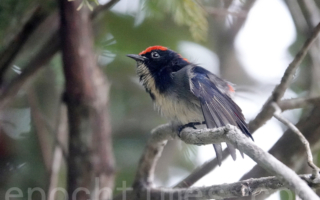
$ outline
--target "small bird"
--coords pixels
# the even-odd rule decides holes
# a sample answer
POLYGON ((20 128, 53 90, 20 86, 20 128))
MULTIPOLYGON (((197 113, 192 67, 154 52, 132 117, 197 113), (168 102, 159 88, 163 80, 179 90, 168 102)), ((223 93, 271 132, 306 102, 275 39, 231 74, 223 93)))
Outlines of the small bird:
MULTIPOLYGON (((137 74, 146 90, 149 94, 161 115, 167 118, 179 126, 179 132, 187 127, 196 128, 197 125, 205 124, 209 128, 221 127, 230 124, 238 127, 244 134, 253 139, 249 131, 241 110, 237 104, 231 98, 231 94, 235 92, 230 83, 222 79, 205 69, 190 62, 174 51, 162 46, 151 46, 137 55, 133 54, 128 54, 127 56, 137 61, 137 74)), ((222 149, 221 144, 213 144, 219 165, 221 165, 222 159, 222 149)), ((236 159, 235 147, 231 144, 226 145, 233 159, 236 159)))

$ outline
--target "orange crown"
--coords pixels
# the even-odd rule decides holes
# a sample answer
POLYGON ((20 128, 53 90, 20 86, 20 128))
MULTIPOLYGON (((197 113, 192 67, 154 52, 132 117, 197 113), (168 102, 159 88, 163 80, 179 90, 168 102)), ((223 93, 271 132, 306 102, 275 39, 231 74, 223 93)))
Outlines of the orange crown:
POLYGON ((150 52, 154 50, 159 50, 166 51, 168 48, 161 46, 153 46, 149 47, 145 50, 139 53, 139 55, 142 55, 150 52))

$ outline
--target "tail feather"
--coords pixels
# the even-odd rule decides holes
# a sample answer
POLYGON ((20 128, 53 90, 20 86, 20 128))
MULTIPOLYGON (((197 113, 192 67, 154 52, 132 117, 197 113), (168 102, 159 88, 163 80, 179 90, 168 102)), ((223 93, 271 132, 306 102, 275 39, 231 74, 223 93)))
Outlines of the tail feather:
POLYGON ((213 144, 214 149, 215 149, 217 161, 218 161, 219 166, 221 166, 222 160, 222 148, 221 144, 213 144))
POLYGON ((226 143, 227 144, 227 148, 234 161, 236 160, 236 149, 232 144, 226 143))

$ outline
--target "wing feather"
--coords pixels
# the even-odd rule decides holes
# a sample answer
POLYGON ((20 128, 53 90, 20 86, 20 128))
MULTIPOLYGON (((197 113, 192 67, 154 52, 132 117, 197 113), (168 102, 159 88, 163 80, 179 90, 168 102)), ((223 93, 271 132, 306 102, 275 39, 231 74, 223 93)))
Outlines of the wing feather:
MULTIPOLYGON (((246 135, 253 139, 246 125, 244 117, 240 108, 229 96, 227 93, 221 92, 216 84, 212 79, 212 73, 200 67, 193 67, 190 71, 191 78, 189 83, 190 85, 191 92, 199 99, 204 117, 208 128, 212 128, 224 126, 230 124, 236 126, 246 135)), ((222 155, 221 144, 213 144, 216 152, 219 165, 221 164, 222 155)), ((233 158, 236 159, 235 148, 233 145, 228 144, 227 146, 229 151, 233 158)))

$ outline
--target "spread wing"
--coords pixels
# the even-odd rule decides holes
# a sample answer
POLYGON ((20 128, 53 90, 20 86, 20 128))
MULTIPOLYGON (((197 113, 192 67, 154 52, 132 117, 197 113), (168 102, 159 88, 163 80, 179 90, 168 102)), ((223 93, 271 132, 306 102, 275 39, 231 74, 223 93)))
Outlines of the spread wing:
MULTIPOLYGON (((237 104, 225 93, 221 92, 216 84, 209 78, 212 74, 208 71, 203 68, 199 67, 193 67, 190 71, 191 74, 190 85, 191 92, 199 99, 207 127, 210 128, 220 127, 229 124, 236 126, 246 135, 252 138, 252 137, 248 129, 243 115, 241 110, 237 104)), ((222 150, 220 144, 214 144, 219 164, 221 165, 222 155, 222 150)), ((231 144, 227 144, 230 153, 235 160, 235 148, 231 144)))

